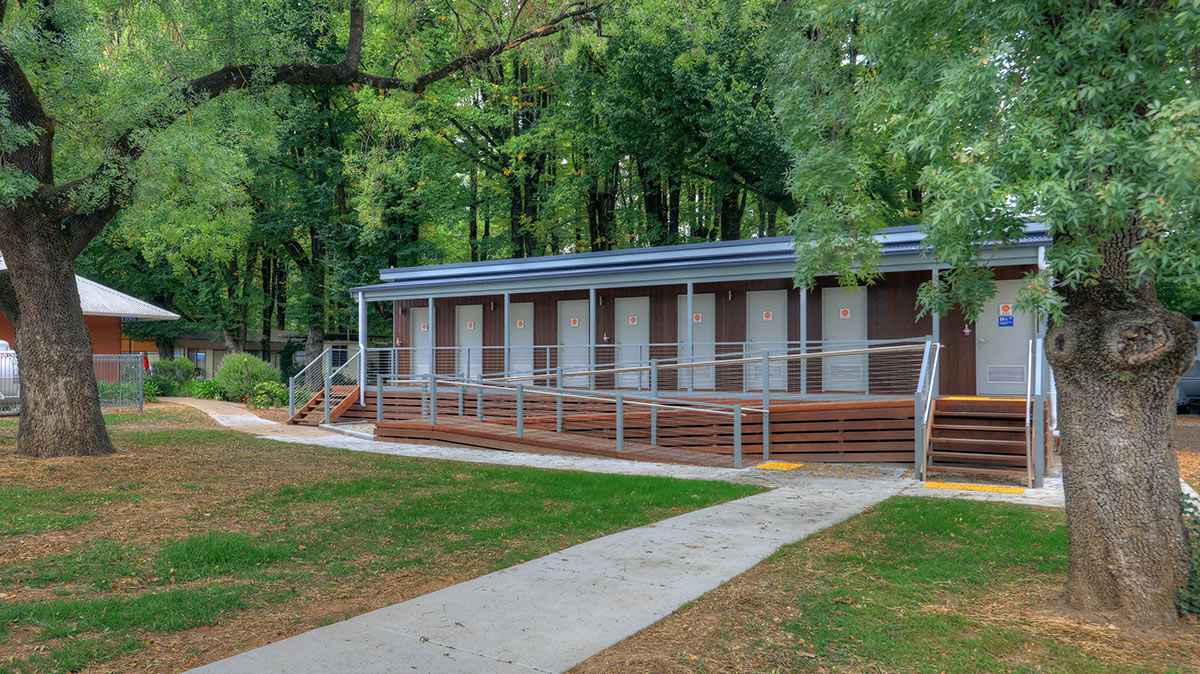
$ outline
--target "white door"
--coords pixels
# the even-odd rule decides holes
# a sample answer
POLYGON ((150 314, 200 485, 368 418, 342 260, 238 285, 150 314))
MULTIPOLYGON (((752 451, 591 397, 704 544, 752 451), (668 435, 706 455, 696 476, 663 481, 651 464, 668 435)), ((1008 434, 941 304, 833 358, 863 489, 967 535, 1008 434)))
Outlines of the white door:
MULTIPOLYGON (((616 325, 614 330, 615 350, 615 367, 619 368, 646 365, 650 359, 649 350, 650 335, 649 324, 649 316, 650 302, 649 297, 622 297, 615 299, 614 308, 616 325)), ((615 383, 618 388, 649 388, 649 372, 641 372, 617 373, 615 383)))
POLYGON ((531 302, 509 304, 509 338, 510 352, 509 363, 511 375, 525 375, 533 373, 534 365, 534 319, 533 310, 535 305, 531 302))
POLYGON ((460 376, 476 379, 482 376, 483 337, 482 321, 483 315, 483 305, 459 305, 455 307, 456 317, 456 373, 460 376))
POLYGON ((430 373, 430 339, 432 331, 429 321, 429 309, 425 307, 413 307, 409 309, 410 319, 410 333, 409 344, 411 348, 411 374, 418 375, 424 375, 430 373))
MULTIPOLYGON (((822 289, 821 306, 823 351, 840 351, 867 348, 867 287, 860 286, 850 289, 835 287, 822 289)), ((822 358, 822 386, 824 391, 847 392, 868 392, 868 355, 858 355, 822 358)))
MULTIPOLYGON (((589 337, 590 323, 589 318, 590 306, 588 300, 563 300, 558 302, 558 328, 559 358, 558 365, 562 368, 564 373, 589 370, 589 337)), ((563 376, 564 386, 586 387, 589 379, 585 376, 563 376)))
POLYGON ((997 292, 995 296, 986 302, 975 327, 976 331, 976 394, 981 395, 1025 395, 1026 391, 1029 340, 1034 337, 1036 328, 1033 316, 1016 310, 1014 305, 1023 283, 1021 280, 995 281, 997 292))
MULTIPOLYGON (((711 293, 692 295, 692 316, 688 316, 687 294, 679 295, 677 302, 677 316, 679 351, 680 363, 706 361, 715 359, 715 295, 711 293), (691 352, 693 359, 689 360, 688 333, 688 322, 691 318, 693 341, 691 352)), ((686 390, 690 381, 693 389, 712 390, 715 386, 715 375, 713 367, 683 369, 679 371, 679 387, 686 390)))
MULTIPOLYGON (((746 347, 747 357, 759 357, 763 350, 769 350, 772 355, 784 355, 787 351, 787 290, 750 291, 746 293, 746 347)), ((784 360, 769 364, 769 385, 772 390, 786 390, 787 370, 784 360)), ((745 369, 745 389, 750 390, 762 390, 763 384, 762 365, 751 363, 745 369)))

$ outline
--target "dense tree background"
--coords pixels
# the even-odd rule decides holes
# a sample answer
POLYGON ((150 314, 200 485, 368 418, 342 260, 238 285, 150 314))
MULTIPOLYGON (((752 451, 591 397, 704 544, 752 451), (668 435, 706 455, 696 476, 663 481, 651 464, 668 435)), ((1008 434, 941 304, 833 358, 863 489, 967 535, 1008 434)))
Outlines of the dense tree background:
MULTIPOLYGON (((606 16, 602 31, 567 31, 466 70, 463 77, 442 80, 418 95, 359 87, 300 87, 223 98, 203 106, 156 138, 142 160, 131 205, 77 260, 80 273, 181 313, 187 321, 168 327, 128 326, 135 336, 156 340, 165 354, 181 333, 203 328, 220 331, 231 350, 268 347, 250 341, 269 328, 295 330, 310 354, 322 351, 325 333, 354 333, 358 323, 346 289, 376 281, 379 268, 578 252, 784 234, 794 204, 785 184, 788 162, 766 85, 772 62, 766 36, 769 9, 764 3, 727 0, 655 0, 629 4, 606 16)), ((450 6, 428 5, 407 18, 413 56, 434 62, 454 58, 455 41, 444 39, 462 19, 450 6)), ((311 61, 337 60, 339 47, 323 10, 298 3, 278 23, 311 61)), ((388 333, 386 307, 372 314, 372 332, 388 333)), ((110 11, 113 22, 140 20, 122 8, 110 11)), ((234 32, 247 18, 231 10, 234 32)))

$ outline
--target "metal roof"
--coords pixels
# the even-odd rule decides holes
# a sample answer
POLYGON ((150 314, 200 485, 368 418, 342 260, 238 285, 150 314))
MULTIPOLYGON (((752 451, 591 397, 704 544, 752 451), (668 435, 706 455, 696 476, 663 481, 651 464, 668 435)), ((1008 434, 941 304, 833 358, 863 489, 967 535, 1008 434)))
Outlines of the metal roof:
MULTIPOLYGON (((80 276, 75 275, 77 286, 81 301, 81 308, 85 316, 103 316, 127 318, 134 318, 140 321, 158 321, 177 320, 181 316, 80 276)), ((6 269, 5 261, 0 254, 0 270, 6 269)))
MULTIPOLYGON (((414 298, 582 289, 599 286, 610 287, 714 282, 789 277, 794 273, 795 258, 792 237, 773 237, 724 242, 703 243, 490 261, 380 270, 381 284, 352 288, 351 294, 363 294, 371 301, 414 298)), ((889 229, 878 236, 884 257, 880 271, 896 271, 932 268, 937 262, 926 256, 922 244, 924 236, 916 225, 889 229)), ((989 247, 988 263, 994 266, 1037 262, 1035 247, 1049 245, 1052 241, 1042 223, 1030 222, 1026 227, 1026 234, 1017 244, 989 247)))

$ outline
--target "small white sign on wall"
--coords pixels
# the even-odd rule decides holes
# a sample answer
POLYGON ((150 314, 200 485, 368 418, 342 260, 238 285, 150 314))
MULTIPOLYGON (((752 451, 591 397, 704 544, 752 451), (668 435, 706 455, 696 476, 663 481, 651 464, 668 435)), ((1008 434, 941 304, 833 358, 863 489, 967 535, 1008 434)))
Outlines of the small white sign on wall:
POLYGON ((763 312, 762 317, 762 321, 773 321, 773 312, 769 310, 763 312))
POLYGON ((522 318, 517 321, 516 327, 519 329, 524 329, 525 327, 525 322, 522 318))
POLYGON ((475 328, 475 322, 473 321, 468 321, 466 326, 468 330, 474 330, 475 328))
POLYGON ((999 316, 1011 316, 1013 312, 1013 305, 1008 303, 1003 303, 999 305, 999 316))
POLYGON ((695 313, 693 316, 693 323, 702 323, 702 314, 700 313, 695 313))
POLYGON ((579 319, 574 317, 570 319, 570 326, 571 328, 575 328, 579 327, 579 319))
POLYGON ((429 323, 421 323, 420 330, 423 332, 428 332, 429 327, 429 323))
POLYGON ((849 320, 851 317, 851 310, 847 307, 842 307, 839 312, 839 320, 849 320))
POLYGON ((635 315, 629 315, 628 320, 630 325, 637 325, 638 323, 638 317, 635 315))

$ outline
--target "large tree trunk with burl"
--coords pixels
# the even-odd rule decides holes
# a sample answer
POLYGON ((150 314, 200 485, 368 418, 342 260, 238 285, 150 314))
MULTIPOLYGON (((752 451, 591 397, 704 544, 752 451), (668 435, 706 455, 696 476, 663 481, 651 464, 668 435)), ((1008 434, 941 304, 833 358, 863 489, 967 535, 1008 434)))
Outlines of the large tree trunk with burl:
MULTIPOLYGON (((1058 410, 1069 542, 1067 602, 1077 609, 1140 625, 1176 622, 1177 591, 1187 582, 1189 567, 1188 542, 1181 515, 1179 469, 1173 449, 1175 386, 1195 357, 1196 329, 1183 315, 1166 310, 1157 300, 1151 283, 1136 288, 1120 281, 1127 272, 1123 261, 1106 267, 1101 284, 1063 293, 1068 301, 1067 317, 1047 333, 1046 350, 1059 389, 1058 410)), ((1125 250, 1114 251, 1124 259, 1125 250)))
POLYGON ((10 210, 8 216, 21 221, 0 221, 9 280, 5 294, 11 296, 1 303, 15 327, 15 347, 20 365, 21 413, 18 430, 18 454, 39 457, 106 455, 115 452, 102 418, 92 360, 92 342, 82 314, 79 294, 67 245, 39 246, 39 240, 56 239, 61 243, 60 223, 46 218, 32 207, 10 210))

